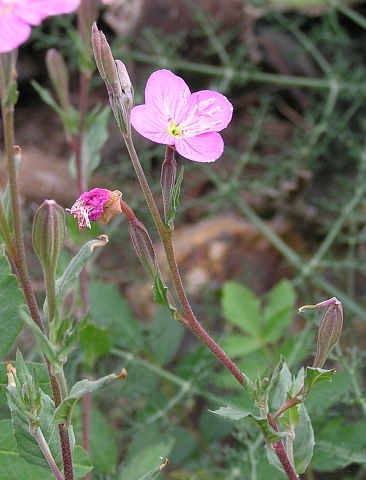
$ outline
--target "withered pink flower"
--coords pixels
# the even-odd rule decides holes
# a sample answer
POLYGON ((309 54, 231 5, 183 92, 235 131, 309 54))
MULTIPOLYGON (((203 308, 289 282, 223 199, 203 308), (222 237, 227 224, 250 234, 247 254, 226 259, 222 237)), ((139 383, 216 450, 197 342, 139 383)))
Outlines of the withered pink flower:
POLYGON ((68 211, 76 218, 78 219, 78 226, 80 231, 87 227, 91 229, 91 221, 96 221, 100 220, 102 224, 106 224, 112 218, 122 212, 119 199, 122 197, 122 193, 117 190, 113 191, 113 192, 107 189, 96 188, 83 193, 70 209, 65 209, 68 211))

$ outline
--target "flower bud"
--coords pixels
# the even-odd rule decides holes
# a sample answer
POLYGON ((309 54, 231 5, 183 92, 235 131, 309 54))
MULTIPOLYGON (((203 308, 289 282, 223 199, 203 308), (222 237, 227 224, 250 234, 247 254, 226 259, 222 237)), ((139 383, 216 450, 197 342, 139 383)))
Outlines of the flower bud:
POLYGON ((155 251, 152 242, 146 229, 144 225, 136 219, 130 221, 129 230, 130 236, 136 252, 139 259, 141 263, 147 271, 154 280, 158 271, 158 266, 155 251))
POLYGON ((58 205, 54 200, 46 200, 38 209, 35 215, 33 223, 33 248, 39 258, 45 273, 55 272, 59 254, 64 244, 66 231, 65 216, 63 208, 58 205))
POLYGON ((315 305, 309 305, 301 307, 298 312, 302 312, 304 309, 311 308, 317 308, 326 307, 320 322, 317 343, 317 351, 313 366, 315 368, 322 368, 330 353, 339 339, 343 324, 343 309, 341 303, 335 296, 330 299, 319 303, 315 305))
POLYGON ((95 0, 81 0, 79 7, 77 11, 78 27, 78 31, 80 36, 82 48, 81 55, 81 69, 87 74, 91 74, 93 70, 92 64, 91 64, 93 55, 92 52, 92 46, 90 40, 90 30, 93 23, 96 19, 98 15, 97 4, 95 0))
POLYGON ((46 65, 47 71, 57 95, 60 104, 65 111, 68 111, 70 107, 69 84, 69 74, 67 66, 62 56, 56 49, 52 48, 47 51, 46 58, 46 65))

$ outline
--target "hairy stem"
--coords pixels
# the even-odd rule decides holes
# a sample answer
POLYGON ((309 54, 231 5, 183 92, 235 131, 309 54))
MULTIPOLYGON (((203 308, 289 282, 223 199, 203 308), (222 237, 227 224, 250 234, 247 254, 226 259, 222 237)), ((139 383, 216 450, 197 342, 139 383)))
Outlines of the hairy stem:
POLYGON ((30 432, 35 438, 44 456, 52 471, 54 475, 57 480, 65 480, 54 459, 48 445, 40 428, 36 427, 34 428, 30 427, 30 432))

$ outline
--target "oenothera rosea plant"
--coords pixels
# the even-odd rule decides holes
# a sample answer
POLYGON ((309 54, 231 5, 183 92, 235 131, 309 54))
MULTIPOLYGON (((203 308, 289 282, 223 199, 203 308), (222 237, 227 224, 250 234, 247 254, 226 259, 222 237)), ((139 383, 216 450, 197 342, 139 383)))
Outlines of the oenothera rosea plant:
POLYGON ((79 229, 90 225, 90 220, 100 219, 105 223, 105 215, 110 216, 123 212, 128 218, 131 239, 137 255, 154 282, 154 299, 169 309, 174 319, 180 321, 208 347, 240 384, 247 390, 259 412, 258 416, 228 407, 222 408, 212 413, 235 420, 248 418, 258 426, 263 435, 270 462, 277 466, 292 480, 297 479, 299 474, 303 473, 311 460, 314 442, 313 432, 303 403, 313 386, 321 381, 330 379, 335 371, 321 369, 338 339, 342 328, 343 316, 342 305, 335 297, 315 305, 302 307, 301 312, 307 308, 325 308, 319 331, 316 357, 313 366, 302 370, 293 379, 282 357, 272 373, 268 367, 254 382, 240 371, 237 367, 203 328, 194 314, 186 295, 174 254, 173 241, 174 222, 184 170, 177 176, 177 163, 174 157, 175 152, 189 160, 208 163, 216 160, 223 154, 224 142, 219 132, 226 128, 232 118, 233 106, 226 97, 214 91, 206 90, 192 93, 184 80, 168 70, 159 70, 152 73, 147 82, 145 92, 145 104, 133 107, 133 90, 126 68, 120 60, 115 61, 104 35, 93 25, 92 40, 98 69, 106 85, 112 109, 132 160, 139 181, 165 250, 175 292, 171 292, 161 275, 153 245, 146 228, 137 218, 120 193, 116 196, 114 192, 105 193, 100 189, 100 204, 95 204, 95 189, 82 195, 71 209, 71 213, 78 218, 79 229), (167 145, 161 173, 161 188, 164 210, 164 220, 160 215, 132 142, 131 125, 137 132, 154 142, 167 145), (278 389, 286 394, 277 396, 275 411, 271 414, 271 394, 278 389), (297 435, 300 431, 301 442, 308 443, 299 456, 297 449, 297 435), (113 214, 109 211, 113 204, 113 214))
MULTIPOLYGON (((167 69, 153 72, 146 83, 145 104, 134 106, 133 88, 125 65, 114 58, 104 35, 94 23, 92 30, 92 44, 97 67, 107 89, 112 110, 125 142, 149 209, 165 250, 172 281, 163 278, 150 234, 144 224, 138 220, 121 191, 98 188, 81 190, 75 204, 65 210, 77 219, 79 230, 91 227, 91 222, 100 221, 103 226, 121 213, 127 217, 133 249, 152 280, 154 300, 168 309, 174 321, 179 321, 209 349, 242 387, 246 388, 259 415, 225 406, 212 413, 237 421, 247 418, 261 429, 269 460, 292 480, 305 470, 311 459, 314 440, 311 425, 303 403, 316 383, 330 379, 335 371, 321 369, 339 338, 343 321, 342 304, 335 298, 299 309, 325 308, 319 329, 316 357, 313 364, 292 377, 283 357, 272 371, 269 367, 255 379, 248 378, 225 353, 198 321, 187 297, 176 260, 173 243, 174 226, 183 176, 183 167, 178 173, 175 152, 184 159, 204 163, 216 161, 223 155, 224 145, 221 133, 232 119, 233 106, 225 96, 215 91, 203 90, 192 93, 184 80, 167 69), (149 140, 167 146, 161 172, 162 214, 158 209, 132 140, 132 127, 149 140), (307 445, 299 453, 298 438, 307 445)), ((9 362, 7 395, 20 455, 27 461, 49 469, 58 480, 74 480, 72 414, 77 401, 118 378, 126 379, 126 372, 108 375, 98 380, 81 380, 69 389, 64 372, 64 366, 71 351, 77 347, 80 330, 88 319, 88 314, 78 319, 69 310, 68 297, 86 262, 95 248, 105 246, 108 240, 106 236, 87 242, 71 261, 60 278, 56 279, 56 265, 66 237, 65 211, 56 202, 47 199, 35 213, 32 236, 34 249, 40 261, 44 278, 46 297, 42 313, 38 308, 27 270, 23 243, 16 170, 16 163, 21 157, 20 148, 13 148, 12 116, 16 97, 14 49, 28 38, 32 25, 37 25, 48 15, 72 11, 80 2, 51 2, 18 0, 0 2, 0 53, 0 78, 0 86, 9 175, 9 196, 0 197, 0 221, 2 242, 17 274, 27 304, 20 314, 35 335, 44 355, 51 386, 53 399, 42 391, 35 370, 31 372, 19 351, 15 367, 9 362), (24 450, 24 441, 32 446, 32 456, 24 450), (8 209, 12 212, 12 225, 9 221, 8 209), (10 25, 19 29, 10 31, 10 25)), ((61 105, 65 111, 70 108, 64 64, 54 50, 47 55, 48 65, 61 105)), ((151 472, 149 479, 154 477, 166 463, 151 472)), ((81 0, 82 8, 92 0, 81 0)), ((79 187, 86 181, 79 178, 79 187)))

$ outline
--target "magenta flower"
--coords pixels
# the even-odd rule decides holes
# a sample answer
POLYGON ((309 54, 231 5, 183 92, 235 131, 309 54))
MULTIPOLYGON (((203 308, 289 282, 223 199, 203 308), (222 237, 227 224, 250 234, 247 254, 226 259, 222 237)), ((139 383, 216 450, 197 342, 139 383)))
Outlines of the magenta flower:
POLYGON ((70 13, 76 10, 79 6, 80 0, 0 0, 0 53, 8 52, 15 49, 23 43, 29 38, 31 31, 31 26, 37 26, 48 16, 70 13))
POLYGON ((114 216, 122 212, 119 200, 122 196, 121 192, 117 190, 113 191, 113 192, 107 189, 95 188, 82 194, 70 209, 65 209, 68 211, 76 218, 78 219, 78 226, 80 231, 87 227, 91 229, 91 221, 101 220, 101 224, 105 224, 114 216))
POLYGON ((187 159, 199 162, 211 162, 217 160, 222 154, 224 147, 223 139, 218 132, 226 128, 232 117, 233 107, 226 97, 216 92, 208 90, 203 90, 192 94, 184 80, 167 70, 160 70, 153 73, 148 79, 145 91, 145 104, 134 107, 131 112, 131 124, 141 135, 157 143, 174 146, 178 153, 187 159))

